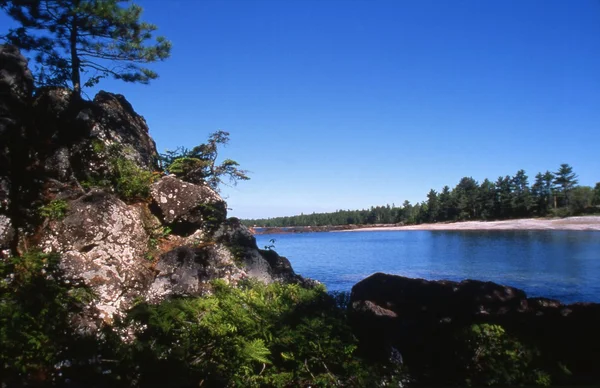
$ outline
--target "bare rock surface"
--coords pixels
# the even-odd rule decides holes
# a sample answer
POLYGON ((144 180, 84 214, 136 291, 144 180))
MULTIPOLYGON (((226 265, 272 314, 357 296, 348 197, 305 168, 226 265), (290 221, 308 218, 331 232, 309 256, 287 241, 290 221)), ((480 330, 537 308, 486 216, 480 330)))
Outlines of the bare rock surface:
POLYGON ((210 289, 209 282, 215 279, 221 279, 229 283, 234 284, 247 276, 246 272, 237 266, 229 250, 224 247, 213 244, 206 244, 202 247, 193 247, 183 246, 172 250, 162 255, 155 268, 157 275, 147 293, 147 299, 152 302, 158 302, 166 297, 175 296, 198 296, 210 289))
POLYGON ((212 228, 225 221, 226 217, 226 204, 215 191, 207 185, 199 185, 183 181, 173 176, 166 176, 151 186, 151 193, 153 200, 165 223, 172 225, 174 233, 183 235, 192 233, 199 228, 212 228))
POLYGON ((148 236, 143 227, 143 222, 137 208, 127 205, 113 195, 99 190, 94 190, 78 199, 69 202, 69 208, 65 219, 50 222, 41 239, 40 246, 44 251, 60 253, 62 257, 62 267, 68 276, 74 279, 82 279, 97 293, 99 300, 96 306, 108 319, 114 314, 123 311, 130 306, 133 299, 146 289, 153 276, 152 272, 144 261, 144 256, 147 250, 148 236))

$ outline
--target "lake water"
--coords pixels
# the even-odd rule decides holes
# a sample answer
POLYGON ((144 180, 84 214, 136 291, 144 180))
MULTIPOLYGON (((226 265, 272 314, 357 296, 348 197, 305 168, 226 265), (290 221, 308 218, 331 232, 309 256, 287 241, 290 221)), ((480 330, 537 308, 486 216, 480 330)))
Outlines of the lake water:
POLYGON ((380 272, 433 280, 446 279, 452 280, 475 279, 495 282, 520 288, 526 291, 529 296, 542 296, 557 299, 567 303, 583 301, 600 302, 600 232, 575 231, 373 231, 368 232, 313 233, 297 234, 256 235, 258 246, 262 248, 270 244, 269 239, 275 239, 275 250, 290 260, 296 273, 323 282, 330 291, 349 291, 355 283, 375 272, 380 272))

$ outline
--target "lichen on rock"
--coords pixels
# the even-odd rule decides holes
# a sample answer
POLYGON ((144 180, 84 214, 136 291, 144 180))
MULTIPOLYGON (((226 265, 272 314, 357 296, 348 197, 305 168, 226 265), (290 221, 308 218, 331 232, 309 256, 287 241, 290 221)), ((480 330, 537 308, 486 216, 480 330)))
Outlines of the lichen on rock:
MULTIPOLYGON (((267 255, 259 250, 251 233, 236 220, 227 221, 227 204, 208 184, 186 182, 174 176, 166 176, 149 186, 150 195, 131 195, 123 201, 118 182, 127 183, 128 177, 115 176, 115 165, 127 165, 129 174, 143 173, 154 177, 161 173, 157 166, 158 155, 146 122, 123 96, 102 91, 91 101, 75 98, 69 89, 53 87, 37 90, 33 97, 33 81, 24 57, 13 47, 0 45, 0 190, 0 250, 6 256, 33 250, 58 253, 62 257, 60 266, 68 278, 75 282, 83 282, 95 292, 97 299, 77 320, 80 329, 94 331, 102 321, 107 322, 124 313, 138 300, 156 301, 182 295, 199 295, 210 290, 210 281, 221 278, 233 284, 246 277, 253 277, 266 283, 274 281, 300 281, 287 260, 270 251, 267 255), (61 207, 60 217, 50 216, 53 212, 40 210, 57 203, 66 203, 66 211, 61 207)), ((133 174, 132 178, 146 185, 146 180, 133 174)))

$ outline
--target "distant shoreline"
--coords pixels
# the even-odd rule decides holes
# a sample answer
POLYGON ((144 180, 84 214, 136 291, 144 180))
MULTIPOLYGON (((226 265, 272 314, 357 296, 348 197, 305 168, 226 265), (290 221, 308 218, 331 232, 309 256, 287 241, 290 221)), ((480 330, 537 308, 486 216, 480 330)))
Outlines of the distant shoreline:
POLYGON ((474 231, 483 230, 561 230, 584 231, 600 231, 600 216, 577 216, 579 217, 555 218, 535 218, 495 221, 469 221, 446 223, 420 224, 418 225, 387 225, 383 224, 373 225, 352 225, 330 226, 306 227, 295 227, 279 228, 279 227, 255 229, 251 228, 252 234, 284 234, 318 232, 358 232, 381 231, 440 230, 452 231, 455 230, 474 231))

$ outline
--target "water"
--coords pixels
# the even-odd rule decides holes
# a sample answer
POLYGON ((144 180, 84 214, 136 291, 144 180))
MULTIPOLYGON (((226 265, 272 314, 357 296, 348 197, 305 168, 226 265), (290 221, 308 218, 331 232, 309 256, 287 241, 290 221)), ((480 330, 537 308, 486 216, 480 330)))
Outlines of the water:
POLYGON ((295 234, 256 235, 259 248, 270 244, 269 239, 275 239, 275 250, 290 260, 297 273, 323 282, 330 291, 349 291, 355 283, 375 272, 382 272, 404 276, 435 280, 439 279, 462 280, 467 278, 490 281, 523 289, 530 296, 541 296, 558 299, 565 303, 580 302, 600 302, 600 232, 590 231, 374 231, 368 232, 316 233, 295 234))

